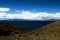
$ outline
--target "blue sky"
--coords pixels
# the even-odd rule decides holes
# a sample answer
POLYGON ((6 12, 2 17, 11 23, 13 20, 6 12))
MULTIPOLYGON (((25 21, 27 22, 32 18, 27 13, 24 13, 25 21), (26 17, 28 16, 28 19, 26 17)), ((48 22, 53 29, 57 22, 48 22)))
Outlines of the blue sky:
POLYGON ((56 12, 60 12, 60 1, 58 0, 0 0, 0 7, 7 7, 12 9, 13 10, 26 10, 33 11, 31 10, 36 9, 35 12, 41 11, 45 12, 43 11, 48 12, 54 12, 52 13, 56 12))
MULTIPOLYGON (((40 18, 40 19, 43 19, 44 18, 45 19, 44 13, 47 13, 50 19, 52 15, 55 15, 56 17, 53 16, 53 18, 57 18, 58 17, 58 20, 60 18, 59 14, 60 15, 60 0, 0 0, 0 7, 1 9, 6 8, 6 9, 9 8, 9 11, 4 12, 2 14, 1 11, 0 12, 1 15, 5 13, 9 14, 9 15, 13 14, 14 16, 16 15, 14 13, 18 14, 19 15, 19 12, 20 14, 24 12, 24 14, 26 13, 26 15, 23 16, 26 16, 26 18, 24 18, 22 17, 21 19, 26 19, 28 17, 28 15, 32 16, 29 13, 31 13, 32 15, 36 15, 36 14, 38 15, 38 14, 40 15, 39 13, 41 12, 42 15, 44 16, 43 18, 40 18), (58 14, 58 16, 56 16, 56 14, 58 14), (27 14, 26 12, 28 12, 28 15, 27 14), (22 11, 24 11, 22 12, 22 11), (33 14, 33 13, 35 13, 33 14), (52 13, 52 15, 51 14, 52 13), (49 15, 50 14, 50 15, 49 15), (51 16, 50 16, 51 15, 51 16)), ((36 17, 36 16, 31 19, 35 19, 36 17)), ((5 16, 4 16, 3 19, 6 19, 6 18, 4 18, 5 16)), ((17 17, 20 17, 21 15, 17 17)), ((0 18, 1 20, 2 18, 0 18)), ((47 20, 48 18, 46 18, 47 20)), ((40 16, 39 16, 40 17, 40 16)), ((14 17, 15 18, 15 17, 14 17)), ((30 17, 29 18, 30 18, 30 17)))

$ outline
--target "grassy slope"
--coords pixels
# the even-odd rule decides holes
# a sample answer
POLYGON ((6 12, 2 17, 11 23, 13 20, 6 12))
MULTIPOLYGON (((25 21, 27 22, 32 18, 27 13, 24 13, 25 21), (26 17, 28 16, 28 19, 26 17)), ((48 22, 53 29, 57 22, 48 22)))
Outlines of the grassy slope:
POLYGON ((14 25, 8 24, 2 21, 0 21, 0 28, 4 29, 8 29, 14 32, 18 31, 25 32, 23 31, 27 32, 29 30, 23 27, 14 25))
MULTIPOLYGON (((30 38, 32 40, 60 40, 60 21, 55 21, 57 22, 52 23, 42 27, 43 28, 39 28, 35 30, 34 30, 29 34, 27 35, 29 35, 28 38, 30 38)), ((27 39, 27 38, 26 37, 26 39, 27 39)))
POLYGON ((18 34, 11 35, 6 37, 2 36, 1 35, 0 40, 60 40, 60 21, 55 21, 57 22, 52 23, 42 27, 43 28, 39 28, 32 31, 24 35, 18 34))

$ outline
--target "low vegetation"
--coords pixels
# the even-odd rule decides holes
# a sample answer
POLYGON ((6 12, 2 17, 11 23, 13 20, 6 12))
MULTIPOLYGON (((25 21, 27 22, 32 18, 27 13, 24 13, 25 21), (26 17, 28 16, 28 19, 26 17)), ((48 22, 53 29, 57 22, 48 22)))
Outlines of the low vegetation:
MULTIPOLYGON (((20 32, 10 32, 13 33, 8 36, 0 36, 0 40, 60 40, 60 21, 55 21, 57 22, 54 22, 42 27, 31 31, 26 33, 23 33, 23 34, 20 32)), ((7 33, 6 32, 6 34, 7 34, 7 33)))

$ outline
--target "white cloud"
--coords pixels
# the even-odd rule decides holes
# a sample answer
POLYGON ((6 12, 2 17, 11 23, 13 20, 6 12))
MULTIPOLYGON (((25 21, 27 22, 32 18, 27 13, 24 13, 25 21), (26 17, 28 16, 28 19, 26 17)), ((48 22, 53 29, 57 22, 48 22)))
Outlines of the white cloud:
MULTIPOLYGON (((2 20, 9 19, 22 19, 26 20, 24 19, 29 20, 47 20, 56 19, 60 19, 60 12, 58 13, 53 13, 55 14, 51 13, 43 12, 39 12, 35 13, 30 11, 20 11, 20 13, 17 13, 13 14, 15 13, 11 14, 4 11, 9 11, 11 9, 7 8, 0 8, 1 9, 0 12, 1 10, 0 15, 0 20, 4 19, 2 20)), ((18 10, 17 9, 17 11, 18 11, 18 10)))
POLYGON ((0 6, 0 12, 3 12, 11 10, 8 8, 1 8, 0 6))
POLYGON ((0 20, 1 20, 5 19, 6 13, 2 12, 0 14, 0 20))
POLYGON ((60 13, 54 13, 56 14, 44 12, 33 13, 29 11, 22 11, 21 13, 17 14, 7 14, 6 18, 7 17, 9 19, 21 19, 34 20, 45 20, 56 19, 60 19, 60 13))
POLYGON ((6 13, 0 13, 0 18, 4 17, 6 13))

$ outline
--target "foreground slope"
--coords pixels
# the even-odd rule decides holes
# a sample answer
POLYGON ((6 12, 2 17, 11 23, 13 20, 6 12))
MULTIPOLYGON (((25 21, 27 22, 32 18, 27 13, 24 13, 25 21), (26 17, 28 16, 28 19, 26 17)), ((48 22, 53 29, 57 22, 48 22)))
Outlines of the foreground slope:
POLYGON ((20 33, 12 35, 6 36, 8 37, 2 36, 0 36, 0 40, 60 40, 60 21, 56 21, 56 22, 51 23, 45 26, 39 28, 31 31, 23 35, 20 34, 20 33))
POLYGON ((22 34, 28 31, 29 30, 21 26, 18 26, 6 23, 7 22, 0 21, 0 35, 9 36, 9 35, 14 33, 18 33, 22 34))
POLYGON ((54 22, 45 26, 41 27, 43 28, 39 28, 35 30, 34 30, 30 33, 28 34, 28 38, 30 38, 30 40, 60 40, 60 21, 55 21, 57 22, 54 22))

